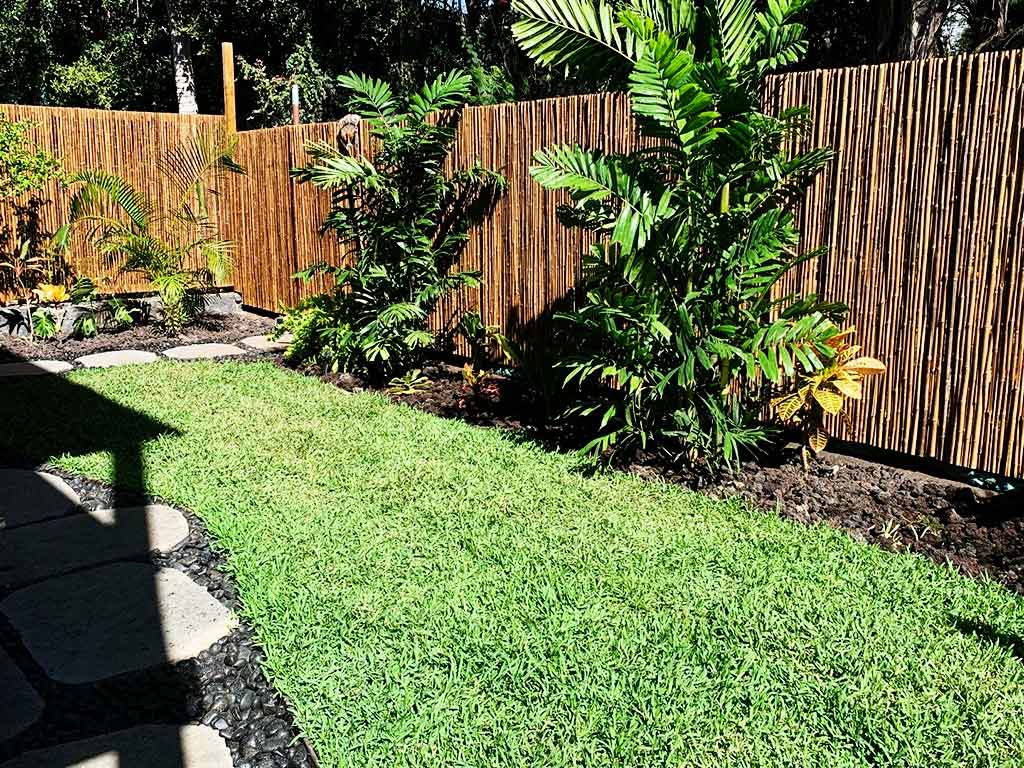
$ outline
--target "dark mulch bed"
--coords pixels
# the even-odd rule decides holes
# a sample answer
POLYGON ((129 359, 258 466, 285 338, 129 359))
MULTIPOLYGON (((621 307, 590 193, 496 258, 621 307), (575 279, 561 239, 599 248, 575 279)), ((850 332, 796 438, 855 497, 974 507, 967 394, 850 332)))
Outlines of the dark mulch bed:
MULTIPOLYGON (((142 672, 125 674, 93 684, 67 685, 53 682, 37 667, 11 627, 0 616, 0 643, 12 658, 16 658, 47 705, 41 720, 17 737, 0 745, 0 762, 27 751, 147 724, 205 724, 217 730, 230 748, 235 768, 311 768, 316 763, 295 727, 286 702, 266 678, 260 665, 265 658, 250 629, 243 624, 194 659, 142 672)), ((240 605, 233 582, 227 574, 223 556, 212 549, 204 524, 192 513, 182 510, 189 525, 189 537, 170 552, 150 554, 149 563, 182 571, 237 615, 240 605)), ((117 495, 110 487, 46 466, 42 469, 65 478, 79 495, 84 509, 134 505, 161 501, 133 495, 117 495)), ((7 594, 0 589, 0 600, 7 594)))
MULTIPOLYGON (((989 577, 1024 595, 1024 499, 1021 491, 999 495, 952 480, 827 452, 805 472, 797 450, 788 449, 759 463, 746 463, 737 474, 712 481, 701 480, 653 458, 643 458, 623 468, 646 477, 664 479, 719 496, 739 496, 789 519, 807 524, 824 523, 847 532, 854 538, 893 551, 913 551, 941 563, 950 562, 967 575, 989 577)), ((544 409, 511 381, 497 376, 485 390, 476 395, 465 388, 458 368, 439 366, 424 370, 430 381, 429 388, 411 395, 392 396, 395 400, 443 417, 508 429, 556 449, 573 449, 581 444, 578 436, 544 424, 544 409)), ((323 375, 323 379, 351 390, 368 386, 348 375, 323 375)))
POLYGON ((0 362, 35 359, 74 361, 78 357, 107 351, 128 349, 157 352, 183 345, 206 343, 235 343, 245 337, 267 333, 275 324, 274 319, 244 312, 235 315, 209 316, 186 328, 179 334, 171 336, 154 324, 136 326, 121 332, 105 333, 91 339, 70 339, 43 341, 0 335, 0 362))

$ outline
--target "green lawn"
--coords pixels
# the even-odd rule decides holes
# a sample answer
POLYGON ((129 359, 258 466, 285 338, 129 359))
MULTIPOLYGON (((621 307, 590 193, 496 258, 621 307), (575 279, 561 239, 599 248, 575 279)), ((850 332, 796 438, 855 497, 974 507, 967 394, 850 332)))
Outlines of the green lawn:
POLYGON ((266 364, 162 364, 7 383, 0 410, 0 448, 40 459, 69 450, 55 462, 73 472, 136 484, 200 514, 228 556, 251 622, 268 654, 268 672, 290 700, 325 766, 958 766, 1024 766, 1024 662, 1017 658, 1024 635, 1024 602, 997 586, 973 582, 916 557, 886 554, 827 529, 798 527, 767 514, 617 473, 584 478, 571 460, 490 431, 432 417, 369 395, 354 396, 266 364), (131 455, 140 434, 146 434, 140 474, 131 455))

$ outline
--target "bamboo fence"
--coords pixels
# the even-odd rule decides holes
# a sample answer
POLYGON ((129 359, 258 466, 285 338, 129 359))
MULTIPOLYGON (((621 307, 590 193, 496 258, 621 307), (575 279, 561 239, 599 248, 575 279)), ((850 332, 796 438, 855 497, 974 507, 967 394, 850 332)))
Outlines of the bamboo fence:
POLYGON ((869 384, 864 404, 854 410, 854 437, 865 444, 1007 475, 1024 476, 1024 229, 1024 139, 1022 135, 1024 89, 1024 53, 1017 51, 829 71, 809 72, 770 78, 765 95, 769 109, 808 103, 814 126, 808 144, 833 146, 839 157, 809 192, 802 209, 803 246, 829 245, 829 255, 801 268, 786 285, 849 303, 858 339, 867 352, 886 361, 889 373, 869 384))
MULTIPOLYGON (((38 146, 59 156, 68 172, 97 169, 113 172, 125 178, 161 206, 173 200, 174 188, 159 172, 157 164, 165 153, 185 140, 202 132, 220 128, 223 117, 12 105, 0 105, 0 112, 12 120, 27 120, 36 124, 29 135, 38 146)), ((30 205, 36 208, 40 236, 36 244, 42 247, 67 219, 68 205, 73 191, 54 182, 38 192, 0 206, 0 253, 9 253, 17 234, 20 207, 22 222, 30 205)), ((145 290, 146 282, 138 275, 122 274, 91 247, 83 232, 73 240, 67 265, 74 274, 104 279, 104 290, 126 292, 145 290)), ((0 286, 0 300, 9 297, 0 286)))
MULTIPOLYGON (((833 146, 839 157, 809 192, 801 212, 804 246, 830 245, 829 255, 803 266, 785 285, 848 303, 864 350, 885 360, 890 371, 868 385, 865 402, 853 410, 854 438, 872 446, 1007 475, 1024 476, 1024 275, 1022 94, 1024 53, 1007 52, 771 77, 765 86, 765 102, 771 111, 805 103, 810 107, 813 129, 805 144, 833 146)), ((434 322, 443 326, 454 307, 479 309, 485 321, 520 339, 544 332, 549 317, 576 285, 587 238, 560 225, 555 214, 563 196, 543 190, 528 177, 533 152, 558 141, 621 151, 638 145, 627 99, 615 93, 464 109, 451 165, 459 168, 477 160, 506 174, 510 187, 488 219, 474 228, 460 267, 481 270, 485 286, 442 308, 434 322)), ((326 193, 291 181, 288 170, 308 162, 303 147, 310 138, 335 142, 337 125, 315 124, 240 133, 238 159, 249 175, 228 178, 219 195, 222 234, 238 244, 233 282, 248 305, 276 312, 323 286, 304 286, 291 277, 297 270, 319 261, 341 262, 346 255, 319 227, 330 203, 326 193)), ((39 132, 74 167, 105 167, 124 174, 158 197, 167 193, 153 171, 154 159, 167 145, 211 124, 219 118, 2 107, 7 112, 41 121, 39 132)), ((75 264, 86 271, 103 267, 83 248, 75 264)), ((62 192, 55 191, 54 225, 58 222, 62 192)), ((116 287, 139 287, 119 277, 116 287)))

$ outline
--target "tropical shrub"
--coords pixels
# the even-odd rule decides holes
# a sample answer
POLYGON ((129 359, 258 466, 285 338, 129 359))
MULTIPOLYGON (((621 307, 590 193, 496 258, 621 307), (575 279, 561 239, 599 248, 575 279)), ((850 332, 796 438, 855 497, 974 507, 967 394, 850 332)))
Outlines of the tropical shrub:
POLYGON ((833 349, 833 357, 821 370, 796 376, 790 391, 773 399, 770 404, 772 412, 783 423, 798 426, 804 434, 807 446, 816 454, 826 449, 829 438, 825 420, 826 415, 839 418, 848 428, 852 428, 845 406, 847 399, 858 400, 862 398, 864 377, 885 374, 885 365, 877 359, 859 355, 861 347, 850 343, 848 338, 856 332, 852 327, 832 337, 827 343, 833 349))
MULTIPOLYGON (((311 183, 332 193, 332 205, 323 227, 350 249, 351 260, 344 265, 316 264, 296 276, 307 280, 324 274, 334 280, 334 289, 305 301, 289 312, 280 328, 295 335, 286 356, 293 361, 314 363, 336 371, 358 372, 382 382, 417 366, 427 351, 442 342, 428 327, 428 318, 440 300, 460 288, 479 286, 479 272, 456 269, 472 223, 482 217, 506 183, 502 176, 477 164, 465 170, 448 172, 443 165, 454 141, 458 110, 430 118, 433 112, 463 106, 471 89, 471 77, 457 71, 444 74, 415 93, 403 109, 387 84, 351 73, 339 80, 353 94, 351 105, 369 123, 378 148, 371 158, 353 144, 343 150, 324 142, 312 142, 305 147, 313 162, 292 172, 299 183, 311 183)), ((450 319, 452 330, 458 323, 458 317, 450 319)))
POLYGON ((598 241, 587 256, 577 309, 559 315, 574 350, 559 361, 575 400, 568 414, 594 426, 594 437, 586 449, 599 453, 654 447, 706 469, 729 463, 766 440, 764 383, 822 370, 835 353, 828 341, 836 335, 846 307, 822 302, 815 296, 774 296, 773 288, 789 269, 820 252, 801 253, 792 208, 804 189, 833 156, 828 149, 794 152, 792 140, 807 128, 807 110, 794 108, 774 117, 760 111, 759 87, 766 72, 798 60, 805 49, 804 28, 793 20, 808 0, 771 0, 758 12, 752 0, 634 0, 613 4, 604 0, 518 0, 515 34, 524 50, 542 64, 580 69, 625 87, 646 148, 622 155, 560 144, 537 152, 531 174, 545 188, 568 191, 572 203, 561 211, 564 222, 593 231, 598 241))
POLYGON ((69 224, 62 234, 64 243, 72 228, 84 227, 98 250, 124 273, 141 273, 159 295, 163 308, 163 324, 170 332, 177 332, 199 314, 205 306, 204 291, 227 279, 231 271, 233 244, 221 238, 210 210, 210 199, 216 192, 218 182, 226 173, 245 173, 233 158, 238 138, 217 132, 195 137, 168 152, 157 166, 175 192, 173 200, 163 209, 116 174, 101 170, 89 170, 72 175, 71 183, 78 186, 71 201, 69 224))
POLYGON ((11 290, 21 298, 31 301, 33 287, 41 281, 54 279, 61 269, 50 246, 50 235, 41 231, 39 209, 42 203, 36 195, 52 182, 62 183, 65 176, 61 161, 57 156, 35 145, 29 133, 36 124, 27 120, 13 120, 0 113, 0 205, 13 208, 13 224, 0 232, 0 291, 11 290))

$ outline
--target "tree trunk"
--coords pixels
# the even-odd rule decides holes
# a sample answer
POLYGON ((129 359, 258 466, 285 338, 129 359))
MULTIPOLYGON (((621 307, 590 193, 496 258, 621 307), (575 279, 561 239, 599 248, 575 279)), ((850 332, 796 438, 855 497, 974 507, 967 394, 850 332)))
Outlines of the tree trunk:
POLYGON ((166 0, 166 5, 172 49, 175 89, 179 113, 188 114, 197 114, 199 110, 197 105, 194 73, 191 56, 191 41, 180 33, 176 10, 173 0, 166 0))
POLYGON ((950 9, 950 0, 879 0, 876 5, 878 26, 877 42, 879 60, 919 59, 943 53, 942 28, 950 9))

